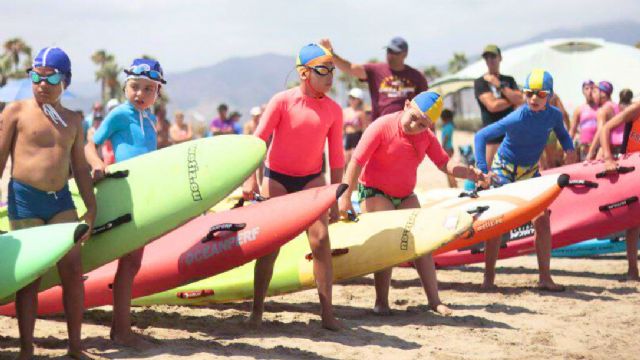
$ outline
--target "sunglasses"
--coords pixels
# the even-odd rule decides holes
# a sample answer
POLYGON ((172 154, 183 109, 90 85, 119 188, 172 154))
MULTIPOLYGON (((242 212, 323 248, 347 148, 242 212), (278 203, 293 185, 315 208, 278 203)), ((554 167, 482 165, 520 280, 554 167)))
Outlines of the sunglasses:
POLYGON ((538 90, 524 89, 524 93, 527 98, 530 98, 534 96, 532 95, 537 95, 538 97, 543 99, 548 97, 550 95, 550 91, 544 90, 538 90))
POLYGON ((323 65, 316 65, 318 66, 313 66, 311 67, 307 66, 307 68, 313 70, 317 75, 322 76, 327 76, 331 74, 332 74, 335 69, 335 67, 331 67, 323 65))
POLYGON ((167 83, 163 78, 162 74, 158 71, 149 69, 148 65, 144 64, 143 65, 133 66, 128 69, 124 70, 125 74, 130 75, 134 75, 139 76, 141 75, 153 80, 161 82, 163 84, 167 83))
POLYGON ((498 55, 493 53, 488 53, 481 56, 485 59, 496 59, 498 55))
POLYGON ((56 85, 60 84, 63 78, 62 74, 56 72, 56 73, 46 76, 41 75, 34 71, 29 71, 29 75, 33 84, 38 84, 45 79, 47 83, 51 85, 56 85))

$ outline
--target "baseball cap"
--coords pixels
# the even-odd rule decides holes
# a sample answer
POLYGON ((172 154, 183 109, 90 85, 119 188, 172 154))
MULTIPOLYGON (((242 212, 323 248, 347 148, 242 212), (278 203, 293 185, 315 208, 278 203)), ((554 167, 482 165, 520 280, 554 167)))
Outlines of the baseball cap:
POLYGON ((364 95, 363 91, 359 88, 352 88, 349 92, 349 96, 355 98, 362 100, 364 96, 364 95))
POLYGON ((262 112, 260 107, 259 106, 255 106, 250 109, 250 115, 255 116, 261 115, 262 112))
POLYGON ((482 55, 483 57, 488 54, 493 54, 497 56, 499 56, 501 55, 501 51, 499 47, 497 45, 493 44, 488 44, 490 45, 486 45, 483 51, 482 55))
POLYGON ((386 49, 388 49, 394 52, 407 52, 408 50, 408 44, 406 40, 403 38, 398 36, 393 38, 392 38, 388 45, 387 44, 386 49))

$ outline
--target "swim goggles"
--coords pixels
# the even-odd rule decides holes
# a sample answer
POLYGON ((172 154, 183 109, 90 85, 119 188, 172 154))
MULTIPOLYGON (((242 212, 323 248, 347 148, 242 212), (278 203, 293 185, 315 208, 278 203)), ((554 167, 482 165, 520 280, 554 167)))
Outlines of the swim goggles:
POLYGON ((332 74, 335 69, 335 67, 331 67, 323 65, 319 65, 315 66, 304 66, 314 71, 317 75, 322 76, 327 76, 331 74, 332 74))
POLYGON ((158 71, 155 70, 151 70, 147 64, 142 64, 140 65, 136 65, 124 70, 125 74, 132 76, 144 76, 152 80, 157 81, 163 84, 166 84, 166 82, 163 78, 162 74, 158 71))
POLYGON ((59 85, 63 78, 62 74, 57 72, 50 75, 45 76, 41 75, 36 72, 32 70, 31 69, 28 73, 33 84, 38 84, 45 79, 47 83, 51 85, 59 85))
POLYGON ((523 91, 525 96, 528 98, 530 98, 534 96, 532 95, 537 95, 538 97, 543 99, 550 95, 550 91, 546 90, 538 90, 524 89, 523 91))

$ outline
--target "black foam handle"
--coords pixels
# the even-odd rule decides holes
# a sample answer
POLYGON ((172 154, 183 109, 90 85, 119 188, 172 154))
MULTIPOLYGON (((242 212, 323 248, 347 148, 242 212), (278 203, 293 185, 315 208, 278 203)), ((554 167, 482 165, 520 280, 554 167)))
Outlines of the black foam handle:
POLYGON ((603 205, 599 206, 599 211, 603 212, 626 206, 628 206, 634 203, 639 201, 638 196, 633 196, 618 202, 603 205))
POLYGON ((458 196, 460 198, 468 197, 471 198, 477 198, 479 197, 477 188, 476 190, 468 191, 461 192, 458 196))
POLYGON ((118 226, 132 221, 132 215, 128 213, 110 221, 100 226, 96 227, 92 230, 92 235, 95 235, 103 233, 112 229, 118 226))
POLYGON ((483 213, 489 209, 491 207, 487 205, 488 206, 477 206, 476 208, 468 210, 467 211, 468 214, 477 214, 479 215, 483 213))
POLYGON ((611 172, 607 171, 603 171, 599 173, 596 174, 596 178, 601 178, 605 177, 609 175, 620 174, 624 174, 629 173, 635 170, 635 166, 627 167, 619 166, 621 167, 617 167, 615 171, 611 172))
POLYGON ((216 233, 224 231, 235 232, 242 230, 246 227, 246 223, 224 223, 222 224, 217 224, 211 227, 202 242, 203 243, 213 240, 216 234, 216 233))
POLYGON ((105 178, 120 179, 128 177, 129 173, 129 170, 122 170, 113 172, 109 173, 106 173, 104 176, 105 178))

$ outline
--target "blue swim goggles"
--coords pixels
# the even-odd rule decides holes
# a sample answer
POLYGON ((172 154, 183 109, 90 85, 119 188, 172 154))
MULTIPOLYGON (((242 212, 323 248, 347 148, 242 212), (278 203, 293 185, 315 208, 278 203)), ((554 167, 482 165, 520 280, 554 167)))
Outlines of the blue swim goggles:
POLYGON ((36 72, 32 70, 29 70, 28 73, 33 84, 38 84, 45 79, 47 83, 51 85, 56 85, 60 84, 63 79, 63 75, 62 74, 57 72, 50 75, 45 76, 41 75, 36 72))
POLYGON ((142 64, 140 65, 136 65, 124 70, 125 74, 132 76, 143 76, 155 81, 159 82, 163 84, 167 84, 163 77, 161 72, 155 70, 151 70, 147 64, 142 64))

